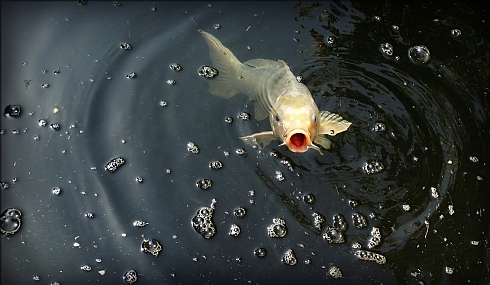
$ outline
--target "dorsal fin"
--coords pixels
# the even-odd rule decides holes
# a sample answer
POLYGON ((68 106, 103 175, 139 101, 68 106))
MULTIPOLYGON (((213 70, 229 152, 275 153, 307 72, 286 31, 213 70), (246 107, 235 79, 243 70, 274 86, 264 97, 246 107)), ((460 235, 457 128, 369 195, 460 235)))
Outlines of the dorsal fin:
POLYGON ((257 59, 251 59, 247 61, 244 62, 244 64, 246 64, 250 66, 258 68, 263 67, 271 67, 280 68, 284 66, 285 64, 285 62, 281 60, 280 61, 276 61, 265 59, 255 58, 257 59))

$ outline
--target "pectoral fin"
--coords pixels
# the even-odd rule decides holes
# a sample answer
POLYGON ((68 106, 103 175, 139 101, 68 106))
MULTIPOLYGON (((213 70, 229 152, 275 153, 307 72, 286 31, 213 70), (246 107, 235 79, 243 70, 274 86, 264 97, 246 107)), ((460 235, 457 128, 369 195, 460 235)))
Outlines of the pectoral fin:
MULTIPOLYGON (((338 133, 343 132, 347 130, 351 124, 351 123, 343 119, 340 115, 326 111, 322 111, 321 113, 320 111, 320 123, 319 134, 327 134, 331 136, 335 136, 338 133)), ((330 146, 330 141, 329 144, 330 146)))
POLYGON ((326 137, 322 135, 317 135, 314 141, 314 143, 315 143, 321 146, 325 149, 330 149, 331 145, 331 141, 326 137))
POLYGON ((256 133, 248 136, 242 137, 240 137, 244 142, 252 146, 258 146, 260 150, 261 149, 268 145, 272 140, 276 140, 277 138, 273 133, 272 131, 263 131, 265 132, 256 133))

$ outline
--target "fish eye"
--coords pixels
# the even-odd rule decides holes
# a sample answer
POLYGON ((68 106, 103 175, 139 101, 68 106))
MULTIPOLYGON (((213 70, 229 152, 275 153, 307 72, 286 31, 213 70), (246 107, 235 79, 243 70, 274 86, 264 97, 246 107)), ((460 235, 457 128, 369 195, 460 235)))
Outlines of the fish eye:
POLYGON ((316 114, 313 114, 312 117, 313 122, 316 122, 316 114))
POLYGON ((278 123, 280 120, 280 118, 278 114, 275 115, 275 119, 278 123))

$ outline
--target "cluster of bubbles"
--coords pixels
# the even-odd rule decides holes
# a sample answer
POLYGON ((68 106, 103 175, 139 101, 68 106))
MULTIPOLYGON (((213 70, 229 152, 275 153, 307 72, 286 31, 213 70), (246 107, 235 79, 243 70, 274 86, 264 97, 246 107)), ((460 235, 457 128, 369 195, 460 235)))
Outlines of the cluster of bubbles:
POLYGON ((122 43, 121 45, 120 43, 120 48, 126 50, 131 50, 132 48, 132 46, 128 43, 122 43))
POLYGON ((214 78, 219 74, 218 70, 210 66, 201 66, 199 70, 198 69, 198 74, 203 77, 211 79, 214 78))
POLYGON ((198 154, 200 150, 199 149, 197 145, 196 145, 192 142, 188 142, 187 144, 187 148, 188 152, 195 154, 198 154))
POLYGON ((113 172, 115 171, 122 166, 125 162, 125 161, 123 158, 119 157, 117 157, 108 162, 105 166, 105 170, 110 171, 108 172, 113 172))
POLYGON ((180 64, 176 63, 171 63, 173 64, 170 64, 169 68, 173 70, 178 72, 182 70, 182 68, 180 64))
POLYGON ((0 230, 3 236, 11 235, 16 233, 20 228, 21 224, 21 218, 22 214, 20 210, 13 208, 9 208, 4 211, 0 219, 0 230))
POLYGON ((205 238, 208 239, 215 235, 216 231, 215 225, 212 220, 212 217, 214 212, 216 200, 213 199, 210 207, 202 207, 197 211, 196 215, 192 218, 191 222, 194 229, 205 238))
POLYGON ((133 79, 137 77, 137 74, 134 72, 132 72, 128 74, 127 73, 126 78, 131 79, 133 79))
POLYGON ((324 234, 323 233, 323 237, 327 242, 336 244, 340 244, 345 242, 345 231, 347 230, 348 226, 347 222, 346 222, 344 217, 340 214, 336 214, 333 218, 333 226, 328 226, 324 234))
POLYGON ((212 185, 212 180, 208 179, 201 179, 197 181, 196 184, 197 187, 203 190, 205 190, 209 189, 212 185))
POLYGON ((377 246, 381 243, 381 234, 379 228, 375 227, 373 227, 371 231, 371 235, 368 241, 367 247, 371 249, 377 246))
POLYGON ((150 253, 156 257, 158 256, 162 249, 162 247, 158 240, 154 239, 149 240, 144 238, 141 247, 141 251, 143 252, 150 253))
POLYGON ((123 280, 128 284, 132 284, 136 282, 138 278, 138 275, 136 271, 132 269, 131 269, 127 271, 126 271, 123 276, 123 280))
POLYGON ((239 218, 241 218, 245 216, 247 211, 246 210, 244 207, 240 207, 234 210, 234 215, 239 218))
POLYGON ((384 166, 382 162, 377 160, 368 160, 370 161, 366 161, 362 168, 368 175, 378 173, 384 170, 384 166))
POLYGON ((367 219, 362 213, 356 212, 352 214, 352 218, 354 226, 359 229, 363 228, 367 226, 367 219))
POLYGON ((18 118, 21 114, 21 107, 17 105, 7 105, 4 111, 4 116, 7 117, 18 118))
POLYGON ((233 122, 233 118, 231 117, 226 117, 225 120, 225 122, 231 124, 233 122))
POLYGON ((339 267, 335 266, 331 266, 333 267, 330 267, 327 274, 331 276, 336 279, 344 277, 339 267))
POLYGON ((312 214, 314 221, 314 227, 319 230, 321 230, 323 223, 325 223, 326 220, 324 216, 317 212, 313 212, 312 214))
POLYGON ((269 236, 275 238, 283 238, 287 233, 286 221, 280 218, 274 218, 273 220, 273 224, 267 227, 268 233, 269 236))
POLYGON ((376 122, 372 130, 376 132, 381 132, 386 130, 386 126, 385 124, 381 122, 376 122))
POLYGON ((133 222, 133 226, 136 227, 143 227, 149 224, 150 223, 140 220, 136 220, 133 222))
POLYGON ((250 120, 251 116, 248 112, 240 112, 237 116, 238 118, 243 120, 246 121, 250 120))
POLYGON ((365 250, 356 250, 354 253, 354 254, 358 259, 363 260, 370 261, 374 261, 379 264, 381 265, 386 263, 386 257, 380 254, 373 252, 365 250))
POLYGON ((220 161, 212 161, 214 162, 210 162, 209 165, 210 169, 217 170, 217 169, 221 169, 223 167, 223 163, 220 161))
POLYGON ((297 259, 293 250, 291 249, 288 249, 282 258, 282 261, 283 263, 288 265, 293 266, 297 264, 297 259))

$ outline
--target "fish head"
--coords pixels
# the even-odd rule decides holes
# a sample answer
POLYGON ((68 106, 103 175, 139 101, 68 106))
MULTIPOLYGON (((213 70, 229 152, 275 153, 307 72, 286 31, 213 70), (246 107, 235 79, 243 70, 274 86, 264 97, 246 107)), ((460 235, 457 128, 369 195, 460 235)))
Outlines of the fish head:
POLYGON ((317 135, 319 127, 319 113, 317 108, 312 108, 305 107, 301 108, 278 108, 278 112, 273 116, 271 114, 271 124, 273 131, 283 142, 289 149, 290 151, 299 153, 306 152, 310 148, 318 149, 318 147, 313 144, 313 142, 317 135))

